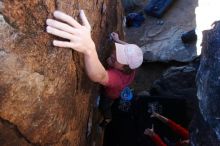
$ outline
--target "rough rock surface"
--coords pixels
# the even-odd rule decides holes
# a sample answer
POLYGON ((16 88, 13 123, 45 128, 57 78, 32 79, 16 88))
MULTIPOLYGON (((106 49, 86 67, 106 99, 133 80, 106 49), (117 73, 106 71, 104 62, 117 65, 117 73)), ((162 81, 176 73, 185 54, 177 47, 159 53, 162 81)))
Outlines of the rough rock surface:
POLYGON ((220 112, 219 108, 220 102, 220 64, 219 60, 220 52, 219 47, 220 49, 220 21, 217 21, 213 29, 204 31, 203 34, 202 52, 201 59, 196 81, 197 83, 198 109, 197 111, 198 113, 193 122, 192 127, 192 144, 197 145, 206 145, 215 146, 220 145, 220 112))
POLYGON ((177 67, 172 67, 165 71, 161 78, 155 81, 152 86, 150 91, 151 95, 158 96, 167 96, 179 98, 196 97, 196 87, 195 78, 199 62, 199 58, 198 61, 189 65, 177 67))
POLYGON ((199 58, 198 58, 194 60, 194 61, 187 65, 183 66, 176 67, 172 67, 165 71, 161 78, 155 81, 152 86, 150 91, 150 95, 155 96, 159 96, 165 98, 172 98, 176 100, 180 99, 185 101, 186 106, 184 110, 185 110, 187 119, 184 120, 188 121, 186 120, 191 120, 195 112, 196 93, 197 93, 196 83, 195 78, 196 80, 196 75, 199 64, 199 58))
MULTIPOLYGON (((35 145, 59 145, 83 146, 89 143, 92 143, 95 133, 93 134, 94 128, 90 128, 89 136, 86 140, 87 122, 96 120, 89 120, 89 116, 94 115, 93 110, 94 97, 97 87, 89 81, 84 71, 83 56, 80 54, 69 49, 64 49, 53 47, 51 43, 54 37, 49 35, 45 32, 45 22, 47 17, 52 17, 52 12, 56 9, 63 11, 76 18, 80 9, 84 9, 92 26, 92 34, 99 53, 104 56, 109 47, 105 48, 108 44, 108 34, 112 31, 117 31, 121 33, 122 16, 121 3, 117 1, 97 0, 83 1, 85 0, 57 0, 53 1, 47 0, 26 0, 28 1, 12 0, 10 1, 4 0, 0 2, 0 145, 5 146, 14 146, 15 144, 24 146, 35 145)), ((93 145, 101 145, 94 142, 93 145)))
MULTIPOLYGON (((189 44, 183 44, 181 40, 181 36, 182 34, 195 28, 196 27, 195 18, 195 14, 194 12, 198 2, 197 0, 191 1, 193 0, 177 0, 168 10, 165 14, 161 19, 154 18, 146 15, 146 19, 144 24, 138 28, 128 28, 126 31, 126 35, 128 39, 128 42, 133 42, 138 44, 143 49, 144 53, 144 57, 145 61, 150 61, 148 62, 157 61, 165 62, 174 61, 185 62, 192 61, 196 56, 196 50, 195 43, 189 44)), ((146 0, 142 4, 142 8, 150 1, 146 0)))

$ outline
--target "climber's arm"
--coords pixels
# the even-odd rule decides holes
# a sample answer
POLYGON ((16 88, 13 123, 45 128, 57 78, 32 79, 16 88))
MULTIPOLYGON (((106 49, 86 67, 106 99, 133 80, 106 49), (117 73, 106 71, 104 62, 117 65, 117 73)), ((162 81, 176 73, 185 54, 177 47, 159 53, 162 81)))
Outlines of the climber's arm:
POLYGON ((107 84, 109 79, 107 71, 105 69, 101 63, 98 57, 96 50, 94 51, 92 51, 88 54, 84 54, 85 67, 86 69, 87 74, 92 81, 97 82, 103 85, 106 85, 107 84))
POLYGON ((101 63, 98 57, 96 49, 94 42, 91 37, 91 27, 85 15, 83 10, 81 10, 80 13, 80 17, 82 20, 82 25, 78 23, 75 19, 68 15, 64 13, 59 11, 55 11, 54 13, 54 17, 59 20, 62 20, 60 21, 55 20, 53 19, 47 19, 46 24, 47 22, 47 32, 56 36, 69 40, 70 41, 64 41, 54 40, 53 43, 54 46, 69 48, 71 48, 75 50, 84 54, 85 69, 86 69, 87 74, 92 81, 97 82, 101 84, 106 85, 108 81, 108 74, 107 72, 101 63))

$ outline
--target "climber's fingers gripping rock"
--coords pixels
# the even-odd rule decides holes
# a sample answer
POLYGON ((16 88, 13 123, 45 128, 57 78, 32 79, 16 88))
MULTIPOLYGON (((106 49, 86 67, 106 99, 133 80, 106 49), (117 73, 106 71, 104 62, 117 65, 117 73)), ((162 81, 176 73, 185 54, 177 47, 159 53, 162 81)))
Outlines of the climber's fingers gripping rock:
POLYGON ((66 41, 54 40, 53 43, 54 46, 71 48, 77 51, 82 53, 87 54, 91 52, 92 51, 90 50, 95 48, 95 45, 91 37, 91 27, 83 10, 80 10, 80 17, 82 21, 82 24, 78 23, 74 18, 60 11, 55 11, 53 14, 55 18, 56 19, 48 19, 46 20, 47 28, 46 27, 47 32, 53 35, 69 40, 70 41, 66 41))

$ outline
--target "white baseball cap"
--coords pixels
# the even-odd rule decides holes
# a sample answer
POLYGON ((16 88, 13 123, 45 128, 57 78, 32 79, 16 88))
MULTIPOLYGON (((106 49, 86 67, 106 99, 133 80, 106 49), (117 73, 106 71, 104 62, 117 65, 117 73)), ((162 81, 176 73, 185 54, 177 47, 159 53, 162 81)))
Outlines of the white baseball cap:
POLYGON ((136 69, 137 68, 142 64, 143 60, 143 53, 141 49, 141 48, 134 44, 123 44, 115 43, 116 49, 116 58, 118 62, 122 64, 127 65, 132 69, 136 69))

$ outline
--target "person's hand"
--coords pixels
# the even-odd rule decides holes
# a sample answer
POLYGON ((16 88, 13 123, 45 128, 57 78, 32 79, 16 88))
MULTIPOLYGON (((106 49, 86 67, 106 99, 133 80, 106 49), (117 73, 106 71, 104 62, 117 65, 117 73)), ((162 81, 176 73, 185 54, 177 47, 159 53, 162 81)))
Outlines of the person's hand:
POLYGON ((155 112, 153 112, 150 117, 152 118, 156 118, 160 117, 160 114, 159 114, 155 112))
POLYGON ((165 117, 155 112, 153 112, 151 116, 151 118, 156 118, 165 123, 169 122, 167 121, 169 120, 165 117))
POLYGON ((111 34, 111 38, 116 42, 120 41, 119 36, 117 33, 113 32, 111 34))
POLYGON ((145 135, 152 136, 156 135, 156 134, 153 129, 154 128, 150 129, 149 128, 145 129, 144 133, 145 135))
POLYGON ((95 50, 95 46, 94 42, 91 37, 91 27, 85 15, 83 10, 80 10, 80 17, 82 21, 82 25, 75 20, 75 19, 68 15, 60 11, 55 11, 53 14, 56 19, 61 20, 59 21, 52 19, 48 19, 46 20, 46 24, 48 25, 46 29, 48 33, 52 34, 59 37, 69 40, 70 41, 64 41, 54 40, 53 43, 54 46, 62 47, 71 48, 77 51, 85 54, 89 54, 94 48, 95 50))
POLYGON ((162 119, 166 119, 166 118, 158 113, 154 112, 153 112, 150 117, 153 118, 157 118, 161 120, 162 119))

